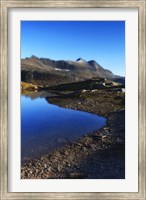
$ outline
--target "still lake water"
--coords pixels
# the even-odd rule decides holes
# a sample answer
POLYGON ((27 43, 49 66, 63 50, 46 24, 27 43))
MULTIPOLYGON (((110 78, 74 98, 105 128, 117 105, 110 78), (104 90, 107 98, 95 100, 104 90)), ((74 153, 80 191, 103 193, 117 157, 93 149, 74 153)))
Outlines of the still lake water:
POLYGON ((102 117, 92 114, 85 112, 77 111, 75 110, 62 108, 58 106, 48 103, 45 98, 40 97, 37 94, 34 99, 30 96, 26 96, 22 95, 21 98, 21 161, 37 157, 50 152, 64 145, 69 141, 73 141, 79 138, 85 134, 87 134, 102 127, 106 125, 106 118, 102 117))

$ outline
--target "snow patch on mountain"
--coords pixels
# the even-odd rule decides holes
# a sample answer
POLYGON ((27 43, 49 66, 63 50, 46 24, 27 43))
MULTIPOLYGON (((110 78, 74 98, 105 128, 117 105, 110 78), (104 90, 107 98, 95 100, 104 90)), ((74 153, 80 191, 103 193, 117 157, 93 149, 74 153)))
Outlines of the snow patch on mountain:
POLYGON ((56 71, 61 71, 70 72, 68 71, 70 70, 66 69, 55 68, 56 71))

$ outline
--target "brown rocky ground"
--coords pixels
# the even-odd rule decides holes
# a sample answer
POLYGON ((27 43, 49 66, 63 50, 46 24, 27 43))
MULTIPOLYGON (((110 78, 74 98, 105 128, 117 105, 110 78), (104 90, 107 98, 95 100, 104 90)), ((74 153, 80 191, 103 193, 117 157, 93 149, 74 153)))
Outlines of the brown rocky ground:
POLYGON ((21 179, 51 179, 66 178, 103 179, 125 179, 125 108, 125 97, 124 93, 112 90, 95 90, 93 91, 83 91, 60 96, 60 97, 47 98, 48 102, 67 108, 77 109, 104 116, 107 118, 107 126, 99 130, 84 136, 77 141, 68 143, 62 148, 51 153, 45 155, 37 159, 22 162, 21 171, 21 179))

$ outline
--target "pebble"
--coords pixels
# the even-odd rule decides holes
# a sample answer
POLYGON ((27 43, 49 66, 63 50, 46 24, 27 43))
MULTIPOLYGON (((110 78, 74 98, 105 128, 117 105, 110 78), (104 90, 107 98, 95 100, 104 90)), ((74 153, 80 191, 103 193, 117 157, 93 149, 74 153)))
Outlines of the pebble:
POLYGON ((86 176, 82 173, 76 173, 78 172, 74 173, 70 173, 69 175, 69 178, 74 179, 80 179, 85 177, 86 176))

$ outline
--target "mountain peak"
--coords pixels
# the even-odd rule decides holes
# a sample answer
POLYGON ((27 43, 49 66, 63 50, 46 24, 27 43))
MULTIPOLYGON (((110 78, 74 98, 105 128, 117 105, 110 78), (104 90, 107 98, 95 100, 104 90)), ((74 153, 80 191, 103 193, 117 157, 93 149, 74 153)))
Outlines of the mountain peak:
POLYGON ((79 58, 75 61, 82 62, 86 62, 86 60, 85 60, 80 57, 81 58, 79 58))
POLYGON ((30 57, 34 59, 39 59, 37 56, 33 55, 30 57))
POLYGON ((88 64, 96 68, 97 69, 101 68, 99 69, 103 68, 94 60, 90 60, 89 62, 88 60, 88 64))
POLYGON ((90 64, 96 64, 96 61, 95 60, 91 60, 87 62, 90 64))

